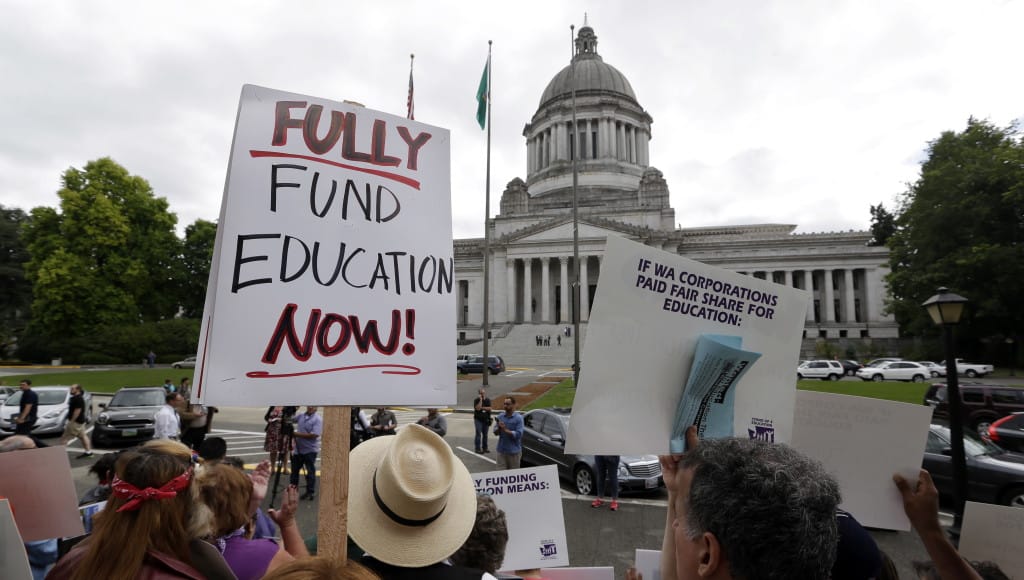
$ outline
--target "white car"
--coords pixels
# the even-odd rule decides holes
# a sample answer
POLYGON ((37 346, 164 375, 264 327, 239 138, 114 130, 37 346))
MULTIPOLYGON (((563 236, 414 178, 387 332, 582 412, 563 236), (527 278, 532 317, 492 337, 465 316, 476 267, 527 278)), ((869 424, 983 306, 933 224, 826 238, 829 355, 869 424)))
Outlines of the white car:
POLYGON ((173 362, 172 367, 176 369, 187 368, 195 368, 196 364, 196 356, 190 356, 181 361, 173 362))
POLYGON ((861 369, 857 372, 857 376, 865 381, 870 381, 897 380, 904 381, 923 382, 927 377, 931 376, 929 368, 917 362, 905 361, 891 361, 874 367, 866 367, 861 369))
MULTIPOLYGON (((32 430, 32 435, 53 434, 59 434, 63 433, 68 417, 68 404, 70 397, 70 386, 33 386, 32 390, 37 394, 39 400, 37 414, 37 421, 32 430)), ((14 433, 15 429, 14 421, 20 413, 20 404, 22 393, 20 389, 8 398, 0 406, 0 435, 9 435, 14 433)), ((92 395, 88 392, 84 392, 85 410, 87 422, 92 420, 92 395)))
POLYGON ((930 375, 932 378, 945 377, 947 376, 947 370, 945 366, 939 364, 932 361, 919 361, 919 363, 929 369, 930 375))
POLYGON ((815 378, 825 380, 837 381, 846 373, 840 361, 830 360, 812 360, 803 362, 797 369, 797 379, 811 379, 815 378))

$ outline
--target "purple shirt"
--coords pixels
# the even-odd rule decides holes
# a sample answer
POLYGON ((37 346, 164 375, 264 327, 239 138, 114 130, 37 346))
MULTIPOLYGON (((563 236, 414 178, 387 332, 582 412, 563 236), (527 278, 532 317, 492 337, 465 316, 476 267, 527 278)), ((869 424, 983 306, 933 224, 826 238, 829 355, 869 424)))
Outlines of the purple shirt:
POLYGON ((297 416, 296 433, 312 433, 316 435, 316 438, 307 438, 295 437, 296 445, 296 453, 301 455, 311 453, 319 453, 321 445, 320 442, 320 437, 322 433, 322 419, 317 413, 309 414, 304 412, 297 416))
POLYGON ((226 539, 226 547, 223 553, 224 559, 239 580, 258 580, 264 576, 271 561, 280 549, 275 541, 268 539, 257 539, 249 540, 239 536, 235 536, 226 539))

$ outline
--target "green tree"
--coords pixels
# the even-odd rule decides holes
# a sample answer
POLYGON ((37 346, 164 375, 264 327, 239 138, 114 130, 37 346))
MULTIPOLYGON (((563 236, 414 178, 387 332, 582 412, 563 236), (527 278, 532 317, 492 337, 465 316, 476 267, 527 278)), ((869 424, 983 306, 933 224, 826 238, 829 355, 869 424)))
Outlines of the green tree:
POLYGON ((183 316, 193 318, 201 317, 204 305, 213 252, 217 229, 217 224, 206 220, 198 219, 193 223, 186 227, 183 245, 183 264, 185 280, 182 286, 182 306, 183 316))
POLYGON ((181 243, 174 231, 177 217, 169 211, 166 199, 156 197, 147 181, 130 173, 108 157, 87 163, 83 169, 70 168, 63 173, 59 209, 39 207, 32 210, 32 218, 25 229, 25 242, 31 259, 26 266, 26 274, 33 284, 32 325, 35 335, 63 339, 85 336, 91 328, 102 325, 129 324, 163 319, 176 315, 180 299, 177 284, 181 279, 181 243))
POLYGON ((891 250, 889 283, 892 296, 890 306, 904 330, 911 335, 932 331, 932 324, 920 305, 942 285, 969 298, 968 321, 960 335, 965 338, 1018 334, 1024 321, 1024 248, 1024 145, 1017 127, 999 128, 988 122, 971 118, 962 132, 947 131, 928 145, 928 157, 922 165, 920 176, 902 196, 895 229, 888 241, 891 250))
POLYGON ((872 234, 872 239, 868 244, 874 246, 883 246, 887 244, 888 240, 896 230, 896 217, 891 213, 881 203, 876 206, 874 205, 870 206, 871 222, 870 230, 872 234))
POLYGON ((4 357, 6 349, 14 335, 24 326, 28 319, 31 296, 31 285, 25 278, 23 265, 29 258, 23 243, 20 230, 28 218, 23 210, 16 208, 6 208, 0 204, 0 358, 4 357))

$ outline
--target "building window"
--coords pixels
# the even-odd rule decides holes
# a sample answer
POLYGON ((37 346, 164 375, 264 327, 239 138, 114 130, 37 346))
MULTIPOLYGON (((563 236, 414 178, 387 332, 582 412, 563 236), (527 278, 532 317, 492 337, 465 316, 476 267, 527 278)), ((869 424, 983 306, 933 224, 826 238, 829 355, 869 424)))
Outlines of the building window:
POLYGON ((861 311, 861 300, 858 298, 854 298, 854 306, 855 322, 863 322, 863 319, 861 311))
POLYGON ((853 278, 853 286, 854 290, 859 290, 862 285, 862 278, 864 274, 864 270, 851 270, 850 272, 853 278))
POLYGON ((822 318, 821 317, 821 312, 820 308, 821 306, 821 302, 819 299, 815 299, 813 305, 813 316, 815 322, 821 322, 822 318))
POLYGON ((819 289, 818 277, 814 275, 813 271, 807 273, 807 275, 809 275, 811 279, 812 290, 814 291, 818 291, 819 289))
POLYGON ((868 329, 861 329, 860 332, 860 337, 863 338, 870 338, 869 332, 868 329))
POLYGON ((842 321, 841 312, 841 307, 839 299, 834 299, 833 301, 834 321, 842 321))
POLYGON ((848 332, 847 330, 840 330, 839 333, 839 337, 842 338, 847 338, 848 332))
POLYGON ((596 130, 591 132, 591 156, 594 160, 598 157, 597 153, 598 149, 598 134, 596 130))
POLYGON ((818 329, 818 337, 821 338, 827 338, 827 330, 823 329, 818 329))

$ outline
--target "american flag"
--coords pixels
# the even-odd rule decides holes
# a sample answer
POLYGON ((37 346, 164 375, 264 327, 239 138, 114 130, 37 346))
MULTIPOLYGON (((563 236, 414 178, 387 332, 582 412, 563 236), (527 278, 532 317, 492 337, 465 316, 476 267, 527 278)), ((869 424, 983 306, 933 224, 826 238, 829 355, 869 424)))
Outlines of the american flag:
POLYGON ((407 107, 407 118, 414 120, 414 94, 413 71, 413 66, 412 61, 415 55, 410 55, 410 68, 408 88, 407 107))

